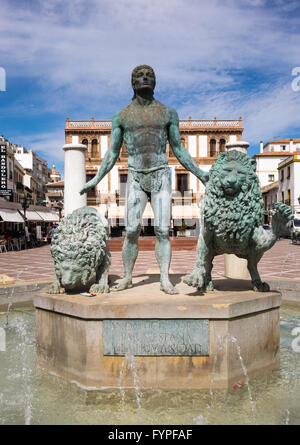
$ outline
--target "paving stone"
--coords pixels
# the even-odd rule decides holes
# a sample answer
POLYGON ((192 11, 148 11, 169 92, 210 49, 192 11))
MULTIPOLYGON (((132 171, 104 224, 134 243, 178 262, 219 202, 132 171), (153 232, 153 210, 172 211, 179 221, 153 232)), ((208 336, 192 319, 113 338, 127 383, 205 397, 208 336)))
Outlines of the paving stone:
MULTIPOLYGON (((49 278, 50 281, 54 275, 53 261, 50 252, 50 246, 46 245, 38 248, 19 251, 12 251, 0 253, 0 274, 4 273, 14 278, 17 282, 37 280, 37 281, 49 278)), ((259 270, 262 276, 284 279, 300 279, 300 246, 291 244, 290 240, 282 239, 275 244, 272 249, 267 252, 259 264, 259 270)), ((195 260, 196 251, 196 244, 194 241, 194 250, 173 250, 172 255, 171 268, 173 273, 180 273, 184 274, 191 271, 195 260)), ((140 251, 135 265, 134 274, 146 273, 148 269, 158 270, 158 266, 155 255, 154 246, 154 239, 148 241, 149 246, 147 248, 152 245, 152 250, 140 251)), ((112 262, 110 270, 110 274, 123 275, 123 267, 121 250, 111 252, 112 262)), ((217 256, 214 261, 213 276, 219 276, 224 274, 224 256, 217 256)), ((120 240, 119 250, 122 244, 120 240)), ((175 248, 178 248, 178 242, 175 248)))

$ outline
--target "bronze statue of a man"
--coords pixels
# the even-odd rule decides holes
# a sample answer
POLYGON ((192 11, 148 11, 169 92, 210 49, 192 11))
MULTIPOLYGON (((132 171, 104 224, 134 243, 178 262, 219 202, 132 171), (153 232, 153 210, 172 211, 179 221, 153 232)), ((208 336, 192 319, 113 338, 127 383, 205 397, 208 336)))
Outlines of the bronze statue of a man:
POLYGON ((105 155, 96 176, 83 187, 80 193, 82 194, 100 182, 107 173, 111 170, 118 158, 123 140, 129 155, 128 162, 128 174, 126 198, 126 235, 122 251, 122 255, 124 267, 124 277, 119 284, 112 290, 121 290, 132 287, 132 273, 138 253, 138 238, 140 233, 142 216, 149 196, 154 215, 154 228, 157 239, 155 251, 160 270, 161 289, 168 294, 174 294, 178 292, 169 279, 169 270, 171 259, 171 247, 169 237, 169 232, 171 216, 171 196, 172 192, 169 167, 166 152, 166 143, 168 139, 178 161, 188 170, 205 183, 209 174, 199 169, 185 148, 181 145, 178 116, 176 111, 155 100, 153 94, 156 80, 154 71, 148 64, 135 67, 132 73, 132 84, 134 95, 132 102, 124 109, 116 113, 113 117, 110 148, 105 155))

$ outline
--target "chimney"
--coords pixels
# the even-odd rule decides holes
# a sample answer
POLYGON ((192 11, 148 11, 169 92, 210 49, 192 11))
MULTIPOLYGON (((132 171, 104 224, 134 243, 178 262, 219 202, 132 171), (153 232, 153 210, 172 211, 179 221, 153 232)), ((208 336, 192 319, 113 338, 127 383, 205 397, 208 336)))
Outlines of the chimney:
POLYGON ((263 141, 260 141, 260 153, 263 153, 263 141))

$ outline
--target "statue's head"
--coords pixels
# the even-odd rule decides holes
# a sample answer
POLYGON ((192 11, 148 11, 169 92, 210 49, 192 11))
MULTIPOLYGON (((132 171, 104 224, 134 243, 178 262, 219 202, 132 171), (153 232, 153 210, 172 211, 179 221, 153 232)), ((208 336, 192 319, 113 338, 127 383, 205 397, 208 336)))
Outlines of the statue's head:
POLYGON ((209 180, 206 186, 206 193, 204 203, 204 215, 207 225, 217 232, 217 236, 225 240, 238 239, 242 242, 249 240, 254 228, 261 225, 264 212, 264 206, 258 178, 256 174, 256 162, 246 154, 236 150, 233 150, 220 154, 217 160, 212 167, 209 174, 209 180))
POLYGON ((234 150, 221 154, 215 164, 211 174, 214 174, 214 179, 222 190, 224 196, 231 197, 235 196, 242 191, 245 192, 258 181, 255 171, 256 171, 256 164, 255 160, 251 159, 248 155, 235 150, 234 150))
POLYGON ((139 65, 133 69, 132 74, 131 80, 133 91, 134 89, 134 93, 133 100, 136 96, 136 92, 139 90, 152 90, 153 93, 156 83, 155 73, 153 69, 153 68, 147 65, 139 65))
POLYGON ((233 196, 240 192, 241 188, 246 182, 247 177, 249 172, 248 167, 235 160, 227 161, 223 166, 223 168, 220 172, 220 182, 226 196, 233 196))
POLYGON ((67 291, 71 291, 85 289, 94 281, 96 272, 106 255, 107 227, 107 222, 96 210, 90 207, 83 207, 76 210, 62 220, 55 232, 51 244, 51 253, 54 259, 55 271, 56 277, 63 288, 67 291))

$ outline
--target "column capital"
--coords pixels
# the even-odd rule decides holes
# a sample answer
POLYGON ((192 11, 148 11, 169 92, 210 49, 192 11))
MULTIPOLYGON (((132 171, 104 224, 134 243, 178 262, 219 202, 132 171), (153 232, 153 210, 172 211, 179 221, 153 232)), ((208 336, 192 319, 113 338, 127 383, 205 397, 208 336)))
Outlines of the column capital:
POLYGON ((65 144, 62 148, 64 151, 69 150, 83 150, 83 151, 87 150, 87 146, 83 144, 74 144, 70 143, 72 144, 65 144))

